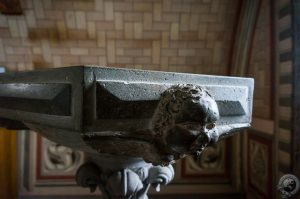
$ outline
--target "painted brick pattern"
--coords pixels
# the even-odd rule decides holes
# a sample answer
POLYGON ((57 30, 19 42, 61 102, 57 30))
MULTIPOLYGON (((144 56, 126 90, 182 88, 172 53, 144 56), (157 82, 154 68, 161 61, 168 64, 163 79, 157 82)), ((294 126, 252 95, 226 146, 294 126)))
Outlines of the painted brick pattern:
POLYGON ((278 55, 277 53, 278 58, 277 71, 278 76, 277 87, 278 87, 277 94, 277 102, 276 107, 278 116, 276 123, 276 128, 278 136, 278 148, 277 152, 278 162, 278 172, 277 179, 287 173, 291 173, 292 158, 291 156, 292 150, 292 95, 293 64, 292 53, 292 32, 291 9, 291 5, 290 1, 280 0, 276 11, 277 13, 277 22, 278 33, 277 37, 278 55))
POLYGON ((24 14, 20 16, 14 16, 0 15, 0 64, 5 66, 12 71, 29 70, 43 68, 85 64, 92 64, 145 69, 214 74, 226 74, 229 59, 237 8, 237 0, 189 0, 185 1, 179 0, 169 0, 157 1, 142 0, 136 1, 126 0, 122 1, 102 0, 24 0, 22 4, 24 14))

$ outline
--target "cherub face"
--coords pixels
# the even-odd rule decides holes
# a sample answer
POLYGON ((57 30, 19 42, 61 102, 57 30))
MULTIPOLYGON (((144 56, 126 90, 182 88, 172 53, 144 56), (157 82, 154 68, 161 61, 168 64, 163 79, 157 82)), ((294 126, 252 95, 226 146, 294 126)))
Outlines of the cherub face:
POLYGON ((180 123, 176 124, 168 131, 166 139, 168 145, 175 151, 181 154, 194 154, 202 151, 207 144, 211 141, 211 133, 214 133, 214 123, 210 123, 203 125, 198 124, 200 123, 191 123, 188 122, 184 123, 180 123))
POLYGON ((215 101, 208 95, 207 98, 201 101, 201 100, 196 103, 189 101, 183 104, 181 110, 175 118, 175 123, 168 131, 166 139, 167 143, 172 149, 178 153, 183 154, 197 154, 201 152, 204 148, 212 139, 216 135, 215 128, 215 123, 219 117, 219 113, 217 105, 215 101))
POLYGON ((219 110, 216 102, 204 87, 187 84, 185 85, 177 85, 168 89, 162 94, 160 102, 153 118, 153 131, 161 151, 162 151, 163 157, 168 157, 166 161, 169 162, 175 159, 178 159, 190 154, 200 153, 204 148, 217 134, 215 128, 215 124, 219 117, 219 110))

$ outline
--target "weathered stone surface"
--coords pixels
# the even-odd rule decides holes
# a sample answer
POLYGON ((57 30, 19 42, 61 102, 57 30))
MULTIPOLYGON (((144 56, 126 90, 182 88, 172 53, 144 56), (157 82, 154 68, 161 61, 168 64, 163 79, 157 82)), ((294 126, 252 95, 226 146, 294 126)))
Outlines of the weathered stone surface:
POLYGON ((80 66, 40 71, 0 74, 0 111, 1 125, 12 127, 11 122, 22 124, 42 134, 48 138, 63 145, 90 153, 142 158, 147 162, 157 165, 167 165, 187 155, 200 153, 206 145, 223 137, 230 135, 232 131, 250 126, 252 110, 253 80, 248 78, 238 78, 215 76, 121 69, 102 67, 80 66))

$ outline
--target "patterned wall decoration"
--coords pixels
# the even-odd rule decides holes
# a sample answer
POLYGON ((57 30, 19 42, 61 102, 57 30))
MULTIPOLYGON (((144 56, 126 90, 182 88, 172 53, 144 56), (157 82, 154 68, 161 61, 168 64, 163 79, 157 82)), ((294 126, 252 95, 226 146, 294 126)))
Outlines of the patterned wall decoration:
POLYGON ((277 94, 277 101, 276 108, 278 117, 276 123, 276 128, 278 135, 278 152, 277 150, 278 158, 278 170, 277 181, 283 175, 287 173, 291 173, 291 168, 292 160, 291 162, 292 130, 292 95, 293 91, 292 86, 293 72, 292 39, 292 35, 293 35, 291 26, 292 22, 291 9, 291 1, 279 0, 276 8, 277 16, 277 21, 276 21, 278 29, 277 33, 278 33, 277 37, 276 37, 278 49, 278 55, 277 69, 278 79, 277 83, 278 87, 277 94))
POLYGON ((75 181, 75 175, 78 168, 82 165, 85 160, 85 154, 57 144, 33 132, 24 131, 18 133, 18 162, 19 166, 18 177, 19 196, 24 198, 33 196, 46 195, 66 195, 72 193, 71 195, 89 195, 89 191, 78 187, 75 181))
POLYGON ((248 182, 251 188, 260 194, 264 198, 271 198, 272 194, 272 139, 268 139, 260 136, 261 132, 248 131, 248 140, 248 182))
MULTIPOLYGON (((244 169, 244 187, 246 192, 247 198, 271 198, 275 197, 276 189, 274 188, 276 184, 276 168, 277 164, 276 149, 276 132, 274 129, 274 120, 276 120, 277 116, 275 112, 275 88, 274 84, 276 79, 275 73, 276 63, 276 46, 274 43, 276 36, 274 21, 275 14, 274 9, 276 1, 268 0, 258 0, 256 5, 257 7, 250 7, 249 10, 256 8, 256 13, 251 13, 256 19, 253 25, 253 35, 249 38, 250 42, 250 50, 248 54, 245 58, 247 63, 247 67, 239 70, 245 73, 241 75, 253 77, 255 81, 252 128, 246 132, 248 135, 243 137, 243 153, 247 154, 242 160, 247 163, 243 165, 244 169)), ((251 2, 255 6, 255 1, 251 2)))
POLYGON ((225 140, 219 142, 218 143, 208 147, 202 152, 200 156, 188 157, 182 160, 182 170, 181 170, 183 178, 198 178, 201 182, 201 180, 205 179, 205 181, 210 180, 215 182, 219 182, 215 179, 225 179, 230 180, 230 171, 231 157, 229 153, 231 144, 231 139, 225 140))
POLYGON ((300 18, 298 13, 300 12, 300 2, 295 0, 292 0, 292 5, 290 6, 294 9, 292 10, 293 16, 293 22, 292 26, 293 34, 293 85, 293 100, 292 104, 293 110, 292 116, 293 120, 293 136, 292 151, 293 173, 300 178, 300 145, 299 147, 300 139, 300 83, 299 85, 300 79, 300 60, 299 56, 300 52, 300 35, 299 37, 300 31, 299 29, 300 25, 300 18))
MULTIPOLYGON (((238 141, 241 145, 242 149, 242 154, 249 154, 242 156, 243 167, 243 183, 247 198, 259 198, 272 197, 276 189, 269 190, 266 186, 266 181, 272 184, 275 179, 273 175, 265 172, 269 172, 268 164, 274 163, 267 159, 265 163, 264 158, 271 157, 274 151, 261 143, 260 141, 247 135, 252 135, 254 129, 259 131, 259 136, 270 136, 268 146, 274 144, 272 138, 274 135, 274 113, 272 115, 274 94, 272 85, 274 80, 274 55, 275 49, 273 48, 274 28, 272 23, 273 19, 273 6, 275 1, 267 0, 246 0, 243 1, 234 48, 232 69, 231 70, 231 75, 245 76, 254 78, 255 82, 253 109, 253 120, 251 129, 247 130, 247 134, 241 134, 238 141), (262 175, 263 172, 267 177, 262 175)), ((272 161, 276 162, 273 158, 272 161)), ((276 170, 273 167, 271 169, 276 170)))
POLYGON ((299 32, 300 21, 299 14, 300 6, 299 1, 294 0, 288 1, 280 0, 276 8, 277 16, 277 21, 278 31, 277 35, 278 57, 277 69, 278 73, 278 81, 277 83, 279 87, 277 94, 277 105, 279 117, 277 121, 278 139, 278 174, 277 179, 287 173, 292 173, 300 177, 300 149, 299 145, 300 135, 300 118, 299 114, 300 110, 300 103, 299 101, 300 97, 299 90, 300 68, 299 51, 300 53, 299 32))
POLYGON ((42 180, 54 180, 52 179, 59 180, 67 181, 68 178, 70 182, 74 183, 75 178, 74 177, 76 172, 78 168, 84 161, 84 152, 75 151, 71 149, 55 143, 49 140, 38 135, 36 140, 37 144, 37 150, 36 173, 36 177, 37 181, 42 180))

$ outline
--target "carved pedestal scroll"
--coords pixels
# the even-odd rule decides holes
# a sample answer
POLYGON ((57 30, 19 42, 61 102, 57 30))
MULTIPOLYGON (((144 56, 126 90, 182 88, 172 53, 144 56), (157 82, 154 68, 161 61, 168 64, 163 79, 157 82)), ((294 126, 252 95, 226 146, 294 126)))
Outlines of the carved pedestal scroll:
MULTIPOLYGON (((151 184, 158 190, 160 185, 169 183, 175 175, 171 164, 177 160, 189 155, 197 156, 209 145, 232 134, 237 130, 250 126, 252 110, 253 80, 246 78, 238 78, 148 71, 119 69, 100 67, 79 66, 75 67, 48 70, 17 73, 0 74, 0 125, 10 128, 20 129, 29 128, 39 133, 59 145, 49 146, 48 160, 59 151, 73 153, 60 145, 66 146, 70 148, 86 152, 91 159, 80 167, 76 176, 77 183, 84 187, 89 187, 93 192, 98 186, 106 198, 133 198, 142 199, 147 198, 147 190, 151 184)), ((63 164, 58 166, 69 165, 71 160, 62 160, 63 164)), ((64 157, 73 157, 72 153, 64 157)), ((53 166, 50 161, 48 167, 53 166)))
MULTIPOLYGON (((77 184, 81 186, 90 188, 91 192, 95 191, 98 186, 101 190, 104 198, 126 198, 147 199, 147 191, 151 185, 157 190, 155 191, 160 191, 160 185, 166 185, 173 179, 174 175, 174 171, 171 165, 163 167, 161 166, 155 166, 146 163, 138 167, 134 166, 134 167, 125 168, 118 170, 111 170, 102 168, 103 162, 98 162, 100 163, 99 167, 94 161, 93 163, 86 163, 81 166, 77 171, 76 178, 77 184)), ((114 161, 110 162, 113 163, 114 161)))

